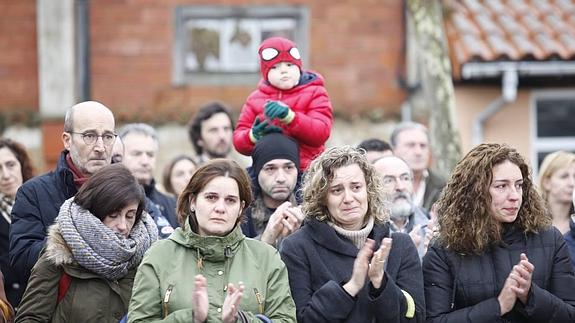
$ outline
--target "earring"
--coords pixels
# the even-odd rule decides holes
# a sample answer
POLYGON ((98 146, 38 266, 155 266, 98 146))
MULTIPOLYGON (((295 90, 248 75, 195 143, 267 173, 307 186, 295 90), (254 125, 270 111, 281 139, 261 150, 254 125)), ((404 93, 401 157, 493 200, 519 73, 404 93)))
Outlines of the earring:
POLYGON ((190 209, 191 213, 195 213, 195 209, 193 207, 191 208, 190 209))

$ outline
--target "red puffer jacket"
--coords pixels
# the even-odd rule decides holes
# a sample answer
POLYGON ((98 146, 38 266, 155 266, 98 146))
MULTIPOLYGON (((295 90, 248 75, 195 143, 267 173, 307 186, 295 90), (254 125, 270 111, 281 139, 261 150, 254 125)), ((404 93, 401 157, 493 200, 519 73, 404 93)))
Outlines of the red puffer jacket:
POLYGON ((242 109, 233 138, 233 142, 236 150, 247 156, 251 155, 254 146, 249 137, 250 130, 256 117, 265 120, 264 105, 269 100, 276 100, 281 101, 290 107, 295 114, 295 119, 289 124, 285 125, 276 119, 272 123, 282 128, 284 134, 293 138, 300 144, 300 170, 305 171, 313 159, 324 151, 324 144, 329 138, 333 121, 332 108, 324 83, 323 78, 318 72, 303 72, 300 84, 289 90, 279 90, 264 80, 259 81, 258 88, 248 98, 242 109))

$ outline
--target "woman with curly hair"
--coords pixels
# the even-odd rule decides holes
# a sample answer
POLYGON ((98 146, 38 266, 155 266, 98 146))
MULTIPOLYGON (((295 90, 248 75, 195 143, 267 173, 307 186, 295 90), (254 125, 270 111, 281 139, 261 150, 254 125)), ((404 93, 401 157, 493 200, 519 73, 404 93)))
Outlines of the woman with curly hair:
POLYGON ((525 159, 514 149, 500 144, 482 144, 472 149, 457 165, 439 200, 437 209, 439 229, 437 238, 423 259, 423 268, 428 322, 575 322, 575 276, 572 269, 566 244, 559 231, 551 226, 551 218, 534 186, 525 159))
POLYGON ((547 155, 544 159, 539 170, 539 177, 538 186, 542 197, 551 213, 553 225, 557 228, 564 234, 569 230, 573 208, 571 199, 575 184, 575 154, 564 151, 558 151, 547 155))
POLYGON ((385 196, 379 176, 360 150, 347 146, 330 148, 314 160, 304 178, 303 191, 303 210, 307 218, 306 225, 284 240, 280 253, 288 269, 291 291, 296 305, 298 322, 424 322, 425 312, 421 267, 417 251, 409 236, 401 233, 390 234, 389 215, 386 209, 385 196))

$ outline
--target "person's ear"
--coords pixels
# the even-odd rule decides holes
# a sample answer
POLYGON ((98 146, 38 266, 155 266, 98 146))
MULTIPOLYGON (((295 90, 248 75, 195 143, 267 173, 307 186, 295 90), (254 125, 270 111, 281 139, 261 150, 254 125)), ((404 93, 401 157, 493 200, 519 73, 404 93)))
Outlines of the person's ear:
POLYGON ((62 135, 62 141, 65 148, 65 149, 69 151, 72 144, 72 136, 71 134, 67 132, 63 132, 62 135))
POLYGON ((551 187, 551 182, 550 177, 544 177, 542 181, 542 189, 547 192, 550 191, 551 187))

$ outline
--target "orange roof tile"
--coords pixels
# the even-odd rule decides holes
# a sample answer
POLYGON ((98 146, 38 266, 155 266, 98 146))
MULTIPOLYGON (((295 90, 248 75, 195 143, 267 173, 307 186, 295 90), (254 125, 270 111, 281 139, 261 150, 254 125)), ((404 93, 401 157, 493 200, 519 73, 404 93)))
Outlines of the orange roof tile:
POLYGON ((454 77, 459 79, 462 65, 469 62, 524 61, 575 60, 575 0, 443 0, 446 9, 444 19, 454 77))

